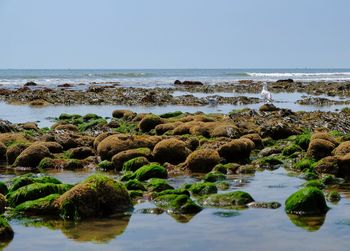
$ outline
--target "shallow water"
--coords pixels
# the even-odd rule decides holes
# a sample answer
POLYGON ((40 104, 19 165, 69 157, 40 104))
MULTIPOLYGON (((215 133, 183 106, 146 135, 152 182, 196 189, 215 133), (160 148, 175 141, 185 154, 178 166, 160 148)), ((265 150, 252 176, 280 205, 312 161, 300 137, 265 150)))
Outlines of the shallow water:
MULTIPOLYGON (((141 214, 138 209, 151 208, 155 206, 148 202, 137 204, 131 216, 118 216, 105 219, 90 220, 74 224, 59 220, 11 220, 10 222, 15 232, 15 236, 11 243, 7 246, 6 250, 23 250, 33 246, 37 250, 156 250, 290 250, 349 250, 350 244, 348 238, 350 231, 350 210, 348 210, 350 203, 348 192, 342 192, 343 199, 336 205, 328 203, 331 208, 325 217, 290 218, 284 211, 283 205, 286 198, 297 189, 304 181, 288 173, 282 168, 277 170, 258 172, 254 176, 245 175, 232 177, 230 190, 240 189, 249 192, 256 201, 279 201, 283 207, 276 209, 256 209, 252 208, 241 210, 205 209, 193 217, 182 217, 166 214, 141 214)), ((67 182, 74 182, 83 179, 88 173, 65 172, 49 173, 67 182)), ((183 177, 172 178, 172 183, 179 185, 184 181, 183 177)), ((9 176, 1 176, 2 181, 9 176)))

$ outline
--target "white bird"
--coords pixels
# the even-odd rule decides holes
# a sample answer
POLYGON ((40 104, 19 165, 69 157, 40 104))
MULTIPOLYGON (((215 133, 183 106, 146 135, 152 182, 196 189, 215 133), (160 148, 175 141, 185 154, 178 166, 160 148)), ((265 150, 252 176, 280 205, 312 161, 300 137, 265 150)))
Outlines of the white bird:
POLYGON ((261 92, 261 96, 263 99, 265 103, 270 103, 272 100, 272 96, 270 92, 269 92, 267 88, 267 84, 265 81, 263 84, 263 88, 261 92))

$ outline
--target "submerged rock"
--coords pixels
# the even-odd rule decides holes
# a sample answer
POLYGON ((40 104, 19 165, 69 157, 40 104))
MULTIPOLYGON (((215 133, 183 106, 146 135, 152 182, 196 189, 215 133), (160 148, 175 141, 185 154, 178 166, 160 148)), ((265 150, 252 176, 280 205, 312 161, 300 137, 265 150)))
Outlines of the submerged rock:
POLYGON ((217 193, 218 190, 215 184, 210 182, 199 182, 191 185, 188 190, 194 195, 199 196, 211 194, 213 194, 217 193))
POLYGON ((166 179, 168 175, 167 170, 162 166, 156 163, 152 163, 142 167, 135 171, 134 175, 135 179, 137 179, 141 181, 147 180, 153 178, 157 178, 166 179))
POLYGON ((0 218, 0 241, 4 242, 12 240, 14 236, 14 232, 13 230, 5 218, 1 217, 0 218))
POLYGON ((110 215, 116 213, 122 213, 130 210, 133 208, 130 197, 124 185, 123 184, 103 175, 96 174, 89 177, 63 194, 56 200, 55 205, 63 218, 72 219, 76 219, 110 215))
POLYGON ((329 209, 326 203, 325 198, 322 191, 315 187, 305 187, 292 194, 285 202, 285 211, 290 214, 305 215, 321 215, 326 213, 329 209))
POLYGON ((213 207, 233 208, 236 207, 246 207, 248 203, 253 202, 254 200, 251 196, 251 195, 245 192, 241 191, 233 191, 235 192, 231 192, 220 194, 215 194, 211 195, 205 199, 203 201, 203 205, 213 207))
POLYGON ((248 204, 249 207, 256 208, 261 208, 272 209, 276 209, 282 206, 281 205, 279 202, 252 202, 248 204))
POLYGON ((172 194, 168 194, 166 195, 162 195, 156 198, 155 197, 155 202, 158 207, 165 208, 169 213, 178 214, 195 214, 201 211, 201 207, 199 206, 191 200, 189 196, 182 194, 183 195, 172 194))

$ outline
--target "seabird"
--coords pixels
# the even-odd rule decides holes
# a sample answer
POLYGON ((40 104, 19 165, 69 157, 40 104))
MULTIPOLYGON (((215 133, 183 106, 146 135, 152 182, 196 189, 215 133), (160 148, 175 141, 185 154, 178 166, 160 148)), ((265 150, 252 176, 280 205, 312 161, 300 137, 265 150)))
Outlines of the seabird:
POLYGON ((263 88, 261 92, 261 97, 262 97, 264 102, 266 103, 270 103, 272 100, 272 96, 270 92, 268 91, 267 87, 267 83, 265 82, 263 82, 263 88))

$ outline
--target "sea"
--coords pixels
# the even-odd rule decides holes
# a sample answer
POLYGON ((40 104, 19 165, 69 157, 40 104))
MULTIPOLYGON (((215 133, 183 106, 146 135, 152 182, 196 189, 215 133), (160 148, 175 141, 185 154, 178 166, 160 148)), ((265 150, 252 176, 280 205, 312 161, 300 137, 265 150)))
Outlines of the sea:
POLYGON ((196 80, 201 81, 207 84, 234 83, 243 80, 266 81, 275 81, 281 79, 292 79, 296 81, 308 82, 317 81, 350 81, 350 69, 0 69, 0 88, 13 87, 21 86, 29 81, 33 81, 40 85, 52 87, 65 83, 76 84, 84 84, 110 82, 116 83, 126 87, 143 87, 147 88, 160 87, 172 87, 175 80, 196 80))

